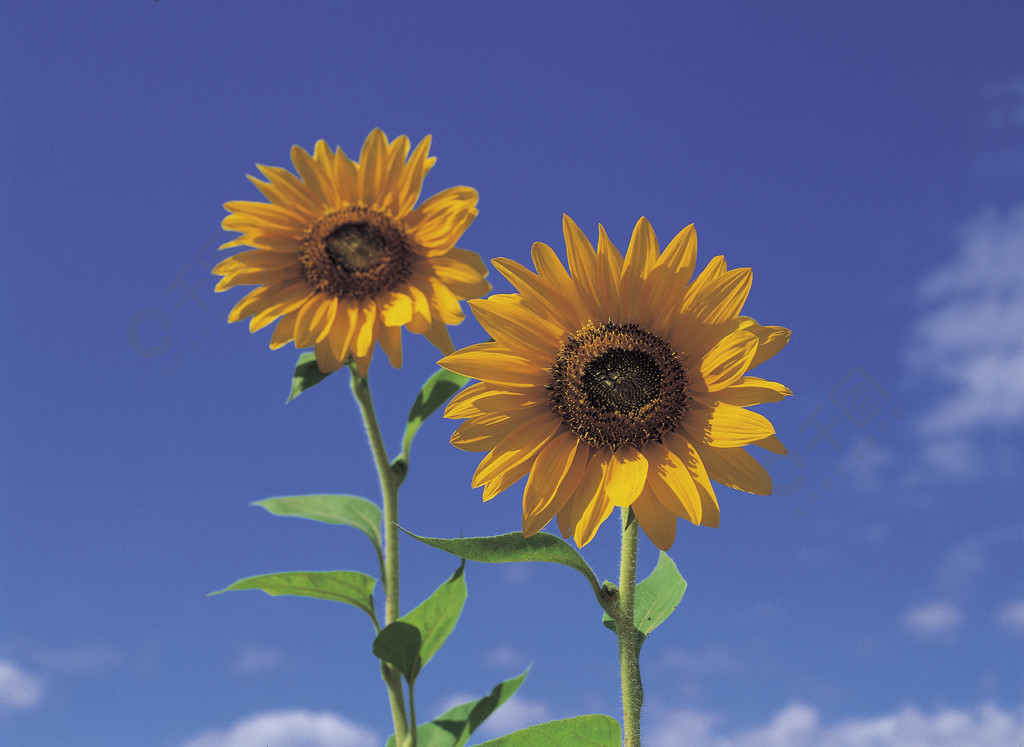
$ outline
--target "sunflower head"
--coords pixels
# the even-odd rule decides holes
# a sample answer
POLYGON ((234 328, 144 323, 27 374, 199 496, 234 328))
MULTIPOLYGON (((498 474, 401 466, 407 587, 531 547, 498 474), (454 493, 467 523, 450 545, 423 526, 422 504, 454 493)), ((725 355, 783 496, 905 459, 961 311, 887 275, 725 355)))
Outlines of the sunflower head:
POLYGON ((682 229, 662 252, 650 223, 642 217, 636 225, 624 258, 600 226, 597 250, 567 215, 563 223, 569 271, 546 243, 533 245, 534 272, 506 258, 493 262, 518 292, 470 302, 477 319, 494 341, 467 347, 439 361, 446 369, 480 380, 457 395, 446 409, 446 417, 465 419, 452 436, 452 444, 466 450, 486 452, 474 476, 474 487, 483 486, 485 501, 527 476, 523 501, 523 532, 529 537, 556 516, 562 534, 585 546, 615 506, 631 507, 645 533, 662 550, 673 545, 679 516, 697 525, 718 526, 719 508, 711 481, 756 494, 771 493, 771 477, 744 448, 750 444, 785 454, 769 420, 745 407, 780 400, 792 393, 783 385, 748 375, 749 370, 779 352, 789 340, 790 330, 762 325, 740 314, 753 277, 749 268, 728 270, 723 257, 715 257, 695 279, 696 239, 693 226, 682 229))
POLYGON ((277 167, 257 166, 267 181, 249 177, 269 202, 234 201, 224 204, 229 213, 222 228, 241 234, 220 248, 244 245, 252 248, 221 261, 212 271, 221 277, 215 290, 222 291, 237 285, 256 285, 229 313, 230 323, 249 317, 251 333, 277 321, 270 345, 273 350, 293 341, 298 348, 313 346, 320 371, 327 374, 353 358, 361 375, 366 375, 375 345, 379 343, 394 366, 401 366, 401 328, 422 334, 445 354, 454 350, 446 328, 465 319, 459 301, 488 293, 487 271, 477 254, 454 246, 477 214, 477 192, 469 187, 452 187, 416 206, 425 176, 437 159, 428 155, 430 137, 424 138, 410 154, 410 141, 404 134, 390 143, 379 128, 368 135, 358 162, 348 158, 340 148, 331 150, 323 139, 317 142, 312 155, 297 145, 290 152, 296 173, 277 167))

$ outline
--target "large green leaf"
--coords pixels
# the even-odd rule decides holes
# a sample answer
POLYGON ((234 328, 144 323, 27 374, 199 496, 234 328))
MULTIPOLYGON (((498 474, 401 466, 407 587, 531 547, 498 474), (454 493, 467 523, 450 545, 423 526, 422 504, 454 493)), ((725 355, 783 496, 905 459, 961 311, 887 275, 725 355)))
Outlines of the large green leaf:
POLYGON ((261 590, 272 596, 285 595, 300 596, 346 603, 361 609, 375 619, 372 595, 377 580, 363 573, 351 571, 308 572, 307 571, 268 574, 249 577, 238 580, 222 590, 213 592, 209 596, 235 590, 261 590))
POLYGON ((422 666, 421 652, 422 644, 422 634, 417 627, 408 623, 398 620, 386 626, 378 635, 372 644, 372 651, 374 655, 396 667, 410 683, 414 682, 422 666))
POLYGON ((253 503, 276 515, 299 517, 326 523, 352 526, 364 532, 371 540, 379 551, 381 546, 380 528, 382 519, 382 512, 376 504, 364 498, 348 495, 326 494, 311 494, 292 496, 267 498, 253 503))
POLYGON ((458 569, 421 604, 381 631, 373 645, 373 654, 397 666, 409 682, 413 682, 420 671, 440 648, 455 626, 463 608, 467 595, 463 561, 458 569), (414 644, 418 646, 417 656, 410 656, 409 649, 414 644), (417 632, 415 636, 409 628, 417 632))
MULTIPOLYGON (((515 678, 504 681, 494 688, 488 696, 459 705, 447 711, 428 723, 419 725, 416 730, 417 744, 432 747, 462 747, 479 725, 512 696, 519 688, 527 675, 528 671, 515 678)), ((395 738, 393 734, 388 740, 387 747, 396 747, 395 738)))
POLYGON ((531 727, 482 743, 478 747, 621 747, 621 726, 612 718, 605 715, 586 715, 562 720, 549 722, 531 727))
MULTIPOLYGON (((656 566, 648 577, 635 586, 634 624, 637 634, 637 646, 641 646, 647 635, 668 618, 681 601, 687 586, 675 563, 663 550, 656 566)), ((615 632, 616 626, 614 621, 606 612, 603 619, 604 625, 615 632)))
POLYGON ((287 401, 289 402, 300 394, 324 380, 329 374, 321 373, 316 362, 315 353, 302 353, 298 359, 293 376, 290 396, 287 401))
POLYGON ((402 442, 402 458, 408 463, 411 442, 425 420, 434 412, 443 405, 461 388, 470 380, 466 377, 441 369, 432 375, 423 385, 410 411, 402 442))
POLYGON ((602 593, 595 574, 579 553, 563 540, 551 534, 541 533, 525 538, 521 532, 485 537, 448 539, 421 537, 406 531, 412 537, 433 547, 469 560, 492 563, 534 561, 557 563, 573 568, 580 572, 590 583, 598 600, 602 600, 602 593))

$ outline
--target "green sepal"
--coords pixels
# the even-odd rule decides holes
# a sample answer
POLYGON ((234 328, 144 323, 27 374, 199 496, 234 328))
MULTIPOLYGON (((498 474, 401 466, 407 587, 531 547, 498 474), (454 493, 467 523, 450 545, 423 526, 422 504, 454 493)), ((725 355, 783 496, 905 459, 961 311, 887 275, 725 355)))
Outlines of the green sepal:
POLYGON ((402 442, 402 453, 400 458, 407 466, 412 440, 426 419, 449 400, 452 396, 468 382, 469 378, 440 368, 423 385, 410 411, 402 442))
POLYGON ((372 595, 377 580, 361 572, 349 571, 306 572, 301 571, 268 574, 249 577, 238 580, 222 590, 211 592, 208 596, 217 595, 228 591, 241 590, 260 590, 272 596, 287 595, 307 597, 345 603, 363 610, 375 620, 372 595))
POLYGON ((381 550, 381 532, 382 512, 376 504, 364 498, 349 495, 327 494, 301 495, 269 498, 254 502, 250 505, 260 506, 275 515, 298 517, 326 523, 353 526, 368 536, 378 550, 381 550))
MULTIPOLYGON (((428 723, 419 725, 416 730, 417 744, 433 747, 462 747, 477 728, 518 690, 528 674, 529 669, 517 677, 504 681, 494 688, 489 695, 483 698, 465 703, 450 709, 428 723)), ((396 747, 395 738, 393 734, 387 741, 387 747, 396 747)))
POLYGON ((465 562, 463 561, 453 575, 434 591, 424 602, 383 629, 373 643, 373 655, 397 667, 409 683, 413 683, 421 670, 441 647, 454 628, 462 611, 467 595, 467 589, 464 574, 465 562))
POLYGON ((595 714, 582 716, 540 724, 480 744, 479 747, 620 747, 622 738, 620 724, 608 715, 595 714))
POLYGON ((595 574, 579 553, 563 540, 549 533, 539 533, 527 538, 520 532, 487 537, 462 538, 452 539, 421 537, 404 530, 410 536, 428 545, 469 560, 492 563, 536 561, 561 564, 577 570, 587 579, 599 601, 604 604, 602 591, 595 574))
POLYGON ((289 402, 305 391, 316 385, 330 375, 321 372, 317 364, 315 353, 302 353, 298 359, 293 376, 290 396, 287 401, 289 402))
MULTIPOLYGON (((663 550, 656 566, 649 576, 636 585, 634 601, 634 625, 637 636, 637 649, 639 650, 647 635, 667 619, 681 601, 687 586, 675 563, 663 550)), ((603 625, 616 633, 616 623, 606 612, 602 618, 603 625)))

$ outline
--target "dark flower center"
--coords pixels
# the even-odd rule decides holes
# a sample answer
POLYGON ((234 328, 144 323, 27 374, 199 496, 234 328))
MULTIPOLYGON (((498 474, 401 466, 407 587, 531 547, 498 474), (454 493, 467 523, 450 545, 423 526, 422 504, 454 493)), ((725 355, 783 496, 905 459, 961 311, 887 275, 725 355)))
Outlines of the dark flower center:
POLYGON ((300 259, 307 279, 318 291, 338 296, 361 299, 375 297, 382 292, 392 289, 409 276, 414 258, 404 231, 389 217, 372 209, 361 207, 352 207, 326 214, 307 230, 302 242, 300 259))
POLYGON ((616 448, 626 443, 638 448, 650 440, 659 440, 663 433, 674 430, 688 408, 687 379, 686 373, 675 352, 665 340, 635 324, 618 324, 610 321, 596 326, 590 323, 567 339, 561 346, 553 369, 550 402, 566 427, 592 446, 616 448))

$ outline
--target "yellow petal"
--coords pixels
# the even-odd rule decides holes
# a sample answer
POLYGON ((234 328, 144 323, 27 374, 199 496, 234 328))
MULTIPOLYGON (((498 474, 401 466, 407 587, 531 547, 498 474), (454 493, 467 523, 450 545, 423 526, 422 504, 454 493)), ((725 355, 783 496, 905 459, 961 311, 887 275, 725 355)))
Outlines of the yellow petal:
POLYGON ((486 502, 497 496, 501 492, 507 489, 523 478, 530 472, 532 464, 530 461, 525 461, 511 468, 494 479, 485 485, 482 499, 486 502))
POLYGON ((457 448, 467 451, 489 451, 499 444, 504 437, 516 426, 517 422, 505 415, 494 415, 488 419, 478 418, 464 423, 457 428, 450 439, 451 444, 457 448))
POLYGON ((648 470, 648 461, 638 450, 629 445, 622 445, 611 453, 607 461, 604 489, 610 501, 616 506, 625 507, 631 505, 641 493, 646 482, 648 470))
POLYGON ((489 335, 512 351, 526 358, 548 360, 553 363, 559 349, 561 329, 522 305, 515 296, 493 296, 489 299, 480 299, 468 301, 475 317, 489 335))
POLYGON ((410 322, 413 314, 413 303, 411 298, 407 293, 400 291, 389 291, 380 298, 380 316, 385 325, 389 327, 400 327, 410 322))
POLYGON ((491 289, 491 284, 484 279, 489 273, 480 258, 476 253, 456 248, 452 248, 448 253, 432 258, 431 262, 434 271, 438 278, 448 286, 455 295, 462 299, 474 298, 486 295, 491 289))
POLYGON ((649 463, 648 483, 653 495, 668 509, 676 515, 686 518, 693 523, 699 525, 702 517, 702 504, 699 491, 695 483, 689 466, 695 457, 688 445, 677 444, 679 453, 670 449, 664 443, 650 442, 644 445, 644 451, 649 463))
POLYGON ((791 334, 791 330, 777 326, 759 326, 753 331, 759 338, 758 349, 750 366, 752 368, 769 359, 778 353, 788 344, 791 334))
POLYGON ((669 550, 674 543, 677 527, 677 516, 661 505, 648 490, 644 492, 632 505, 636 519, 647 536, 658 549, 665 551, 669 550))
POLYGON ((748 445, 774 434, 774 428, 764 416, 746 409, 722 403, 709 407, 698 402, 685 414, 682 425, 693 442, 719 447, 734 447, 748 445))
POLYGON ((560 421, 549 412, 541 412, 539 416, 525 422, 506 436, 489 454, 482 459, 473 477, 472 486, 478 487, 492 480, 505 471, 528 460, 532 461, 535 456, 560 427, 560 421))
POLYGON ((710 478, 724 485, 753 494, 770 495, 772 491, 772 483, 770 475, 757 461, 742 448, 720 448, 698 445, 697 450, 710 478))
POLYGON ((747 406, 777 402, 792 394, 790 389, 779 383, 750 376, 745 376, 726 388, 716 391, 713 396, 718 400, 725 403, 738 406, 747 406))
POLYGON ((772 435, 754 442, 751 444, 758 446, 778 455, 785 455, 788 453, 786 448, 779 439, 774 435, 772 435))
POLYGON ((701 508, 699 521, 695 521, 691 518, 692 523, 707 526, 715 527, 719 526, 720 515, 718 503, 711 483, 703 463, 693 444, 677 433, 668 433, 663 435, 663 440, 667 448, 679 457, 686 466, 697 490, 701 503, 701 508))
POLYGON ((523 508, 523 534, 528 537, 539 531, 560 511, 571 497, 579 484, 589 460, 589 447, 570 432, 562 432, 550 441, 537 456, 524 491, 523 508))
POLYGON ((448 370, 473 378, 500 384, 515 386, 532 386, 543 387, 550 383, 550 374, 540 369, 528 359, 512 354, 505 348, 497 343, 479 343, 462 349, 442 359, 437 363, 448 370))
MULTIPOLYGON (((322 207, 330 209, 335 207, 333 196, 335 191, 328 177, 322 170, 319 164, 315 162, 308 152, 298 145, 293 145, 291 152, 292 161, 307 190, 315 197, 322 207)), ((326 146, 325 141, 319 140, 316 147, 326 146)))
POLYGON ((330 328, 327 337, 319 344, 324 345, 329 354, 330 359, 344 364, 349 356, 351 343, 358 326, 358 306, 349 301, 340 301, 333 323, 330 328))
POLYGON ((627 320, 635 320, 639 318, 643 292, 643 282, 649 274, 657 259, 659 250, 658 243, 653 228, 648 220, 642 217, 635 225, 623 265, 621 280, 622 309, 627 320))
POLYGON ((699 366, 685 365, 692 375, 689 386, 692 390, 704 392, 714 392, 729 386, 741 378, 749 367, 758 345, 756 336, 748 332, 741 331, 730 334, 723 338, 700 359, 699 366))
POLYGON ((374 204, 381 194, 381 188, 386 162, 387 139, 383 132, 378 127, 370 133, 364 142, 360 156, 358 167, 358 186, 357 193, 359 200, 370 205, 374 204))
POLYGON ((379 334, 378 341, 387 356, 392 367, 397 368, 401 368, 402 364, 402 355, 401 326, 389 326, 381 325, 379 328, 379 334))
POLYGON ((370 355, 376 340, 379 321, 376 304, 372 301, 364 301, 360 304, 358 325, 352 345, 352 352, 355 357, 364 357, 370 355))
POLYGON ((603 226, 599 224, 599 236, 597 253, 598 267, 597 287, 598 291, 597 299, 602 307, 603 315, 607 318, 624 319, 620 296, 620 288, 623 263, 623 259, 621 254, 608 237, 603 226))
POLYGON ((279 319, 274 329, 270 344, 270 349, 275 350, 294 340, 295 332, 295 324, 297 316, 297 311, 293 311, 286 314, 279 319))
POLYGON ((477 215, 476 205, 478 201, 478 193, 474 189, 462 186, 447 189, 427 199, 414 211, 405 218, 408 235, 413 239, 411 248, 419 254, 430 257, 442 255, 452 248, 477 215))
POLYGON ((600 300, 600 293, 596 284, 598 276, 597 257, 591 244, 587 238, 574 222, 567 215, 563 215, 563 232, 567 250, 567 256, 573 284, 577 290, 579 299, 585 310, 587 319, 596 320, 607 316, 600 300))
POLYGON ((435 159, 427 157, 431 141, 431 136, 427 135, 416 147, 409 159, 396 192, 395 215, 401 217, 411 212, 420 195, 424 178, 432 165, 435 159))
MULTIPOLYGON (((587 477, 595 471, 601 479, 597 489, 592 495, 592 499, 583 506, 579 518, 576 523, 573 535, 578 546, 582 548, 592 540, 600 526, 610 515, 614 507, 607 492, 604 488, 608 467, 607 461, 603 458, 607 454, 598 454, 588 466, 587 477)), ((585 496, 590 491, 584 491, 585 496)))

